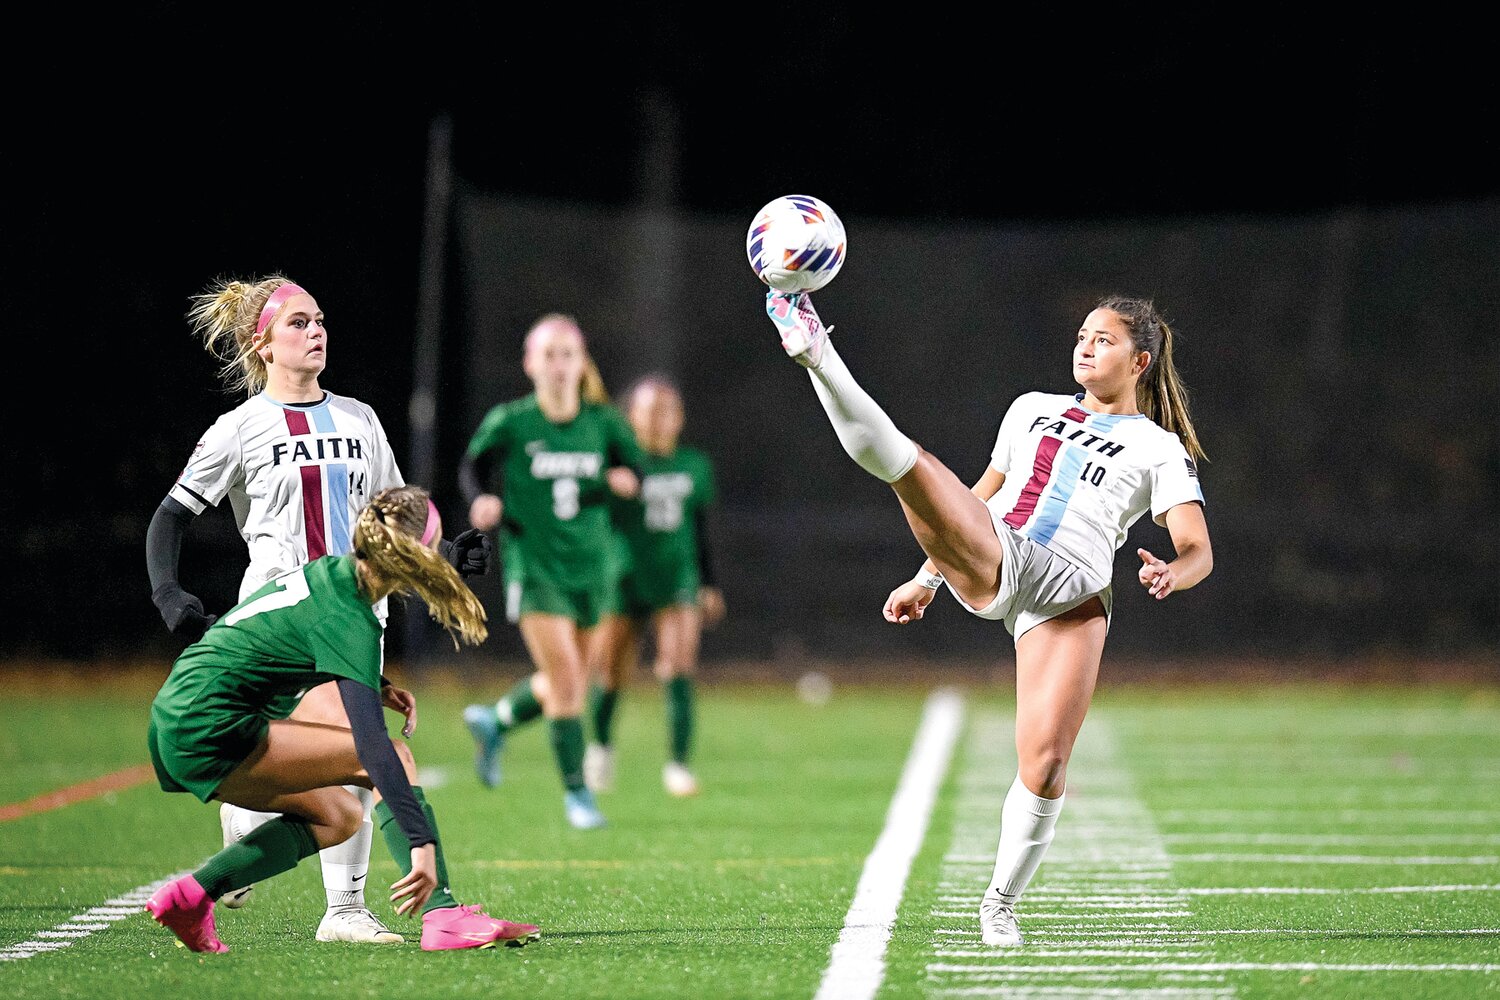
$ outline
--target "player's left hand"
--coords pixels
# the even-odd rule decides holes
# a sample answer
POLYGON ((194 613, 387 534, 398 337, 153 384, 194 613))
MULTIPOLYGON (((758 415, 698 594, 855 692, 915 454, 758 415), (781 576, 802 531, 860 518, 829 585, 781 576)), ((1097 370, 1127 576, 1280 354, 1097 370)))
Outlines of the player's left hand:
POLYGON ((382 684, 382 705, 388 709, 402 713, 405 717, 402 732, 403 738, 410 738, 414 732, 417 722, 417 711, 415 695, 409 691, 390 684, 382 684))
POLYGON ((699 606, 705 625, 712 627, 724 618, 726 611, 726 605, 722 592, 716 587, 704 586, 699 589, 699 606))
POLYGON ((445 547, 444 555, 459 573, 464 577, 483 575, 488 572, 493 560, 493 544, 488 533, 472 527, 458 535, 445 547))
POLYGON ((639 480, 633 470, 625 466, 618 466, 607 469, 606 480, 610 490, 617 496, 623 499, 633 499, 639 494, 639 480))
POLYGON ((1138 573, 1139 582, 1158 600, 1163 599, 1171 593, 1175 582, 1175 574, 1167 563, 1143 548, 1138 548, 1137 552, 1143 563, 1138 573))
POLYGON ((433 843, 410 849, 412 866, 410 872, 392 885, 391 901, 395 906, 396 912, 403 916, 413 916, 419 913, 438 885, 435 848, 433 843))

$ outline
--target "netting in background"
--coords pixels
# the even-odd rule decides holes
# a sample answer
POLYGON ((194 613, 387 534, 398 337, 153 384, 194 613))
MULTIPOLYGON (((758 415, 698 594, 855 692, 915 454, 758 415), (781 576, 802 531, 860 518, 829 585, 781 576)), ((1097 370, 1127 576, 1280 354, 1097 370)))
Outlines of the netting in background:
MULTIPOLYGON (((844 211, 851 255, 817 303, 852 371, 901 428, 970 482, 983 472, 1003 410, 1023 390, 1072 391, 1069 349, 1079 322, 1099 296, 1115 291, 1154 298, 1178 334, 1177 361, 1191 391, 1194 421, 1210 460, 1201 467, 1217 569, 1199 589, 1157 604, 1135 584, 1135 545, 1170 553, 1167 533, 1143 517, 1117 559, 1112 652, 1278 656, 1466 654, 1500 647, 1500 418, 1500 372, 1491 327, 1500 292, 1500 201, 1271 220, 1230 218, 1067 226, 913 225, 844 211)), ((1004 626, 972 618, 945 593, 919 628, 894 628, 879 617, 886 594, 922 560, 891 491, 845 457, 802 372, 780 352, 742 248, 747 218, 622 211, 574 203, 491 196, 459 187, 454 224, 455 333, 477 377, 449 390, 441 408, 445 436, 460 445, 490 405, 531 391, 520 367, 521 336, 536 316, 555 309, 577 316, 611 390, 652 369, 680 380, 688 412, 685 437, 716 459, 722 502, 715 521, 717 561, 731 614, 706 640, 704 657, 1008 656, 1004 626)), ((505 625, 499 577, 478 583, 495 625, 491 654, 523 651, 514 628, 505 625)))

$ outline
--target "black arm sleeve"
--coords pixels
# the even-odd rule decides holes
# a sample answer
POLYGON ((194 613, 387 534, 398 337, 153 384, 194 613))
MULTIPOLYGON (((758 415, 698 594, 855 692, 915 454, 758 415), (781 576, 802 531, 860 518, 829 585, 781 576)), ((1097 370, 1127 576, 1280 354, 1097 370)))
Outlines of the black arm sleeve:
POLYGON ((349 679, 339 679, 337 686, 353 732, 358 758, 395 817, 402 831, 413 848, 436 842, 436 837, 426 819, 387 732, 379 693, 365 685, 349 679))
POLYGON ((153 595, 164 585, 179 586, 178 570, 182 541, 195 514, 187 507, 168 495, 161 503, 153 515, 148 528, 146 540, 147 567, 153 595))
POLYGON ((707 509, 699 505, 695 510, 694 516, 696 524, 699 574, 701 586, 718 587, 708 525, 707 509))
POLYGON ((491 492, 489 487, 491 462, 487 453, 476 458, 467 454, 463 456, 458 469, 458 484, 466 503, 471 504, 480 495, 491 492))

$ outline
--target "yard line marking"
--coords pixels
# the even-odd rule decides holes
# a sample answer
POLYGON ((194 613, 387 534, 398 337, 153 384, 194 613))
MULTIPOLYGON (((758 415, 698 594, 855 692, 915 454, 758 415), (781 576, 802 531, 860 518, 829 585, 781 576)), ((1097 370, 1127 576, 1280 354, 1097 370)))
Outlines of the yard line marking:
POLYGON ((49 792, 43 793, 25 800, 0 806, 0 822, 7 822, 53 810, 142 784, 154 776, 154 770, 151 765, 145 764, 128 768, 49 792))
POLYGON ((963 718, 963 699, 952 689, 939 689, 928 696, 919 728, 886 817, 885 824, 866 862, 838 939, 814 1000, 866 1000, 875 996, 885 975, 885 955, 912 862, 922 843, 939 787, 946 775, 963 718))
POLYGON ((1059 823, 1056 837, 1024 901, 1036 909, 1017 908, 1025 935, 1036 935, 1023 954, 979 945, 977 904, 993 871, 1001 805, 1015 775, 1013 725, 997 711, 975 715, 967 740, 964 764, 956 779, 960 792, 954 808, 954 832, 938 878, 939 890, 930 913, 945 924, 936 928, 927 974, 927 992, 934 996, 988 995, 1005 997, 1116 996, 1144 999, 1171 996, 1234 997, 1236 990, 1224 984, 1204 993, 1162 989, 1162 976, 1130 986, 1144 977, 1108 972, 1083 977, 1104 986, 1089 989, 1056 986, 1055 966, 1012 966, 1010 962, 1041 957, 1139 961, 1207 959, 1204 940, 1171 937, 1174 924, 1146 918, 1190 918, 1187 898, 1172 880, 1172 858, 1128 771, 1122 765, 1111 727, 1096 713, 1075 747, 1069 778, 1070 800, 1059 823), (973 993, 973 978, 944 970, 987 968, 986 983, 1005 982, 973 993), (1105 928, 1074 936, 1048 934, 1077 927, 1105 928), (962 966, 946 961, 956 958, 988 959, 986 965, 962 966))
POLYGON ((1394 803, 1388 808, 1279 809, 1231 808, 1192 810, 1165 810, 1156 814, 1159 821, 1168 824, 1198 825, 1203 823, 1228 824, 1250 827, 1258 821, 1285 819, 1303 822, 1312 820, 1324 823, 1365 821, 1380 822, 1398 819, 1403 825, 1424 824, 1432 825, 1455 823, 1490 825, 1500 822, 1500 810, 1490 809, 1462 810, 1425 810, 1413 813, 1409 807, 1394 803))
POLYGON ((1056 1000, 1063 997, 1079 997, 1096 998, 1127 997, 1133 1000, 1228 1000, 1236 995, 1232 988, 1212 987, 1166 987, 1134 989, 1130 988, 1069 987, 1065 986, 1033 987, 1008 985, 992 987, 980 986, 939 990, 933 995, 948 997, 995 997, 1001 1000, 1056 1000))
POLYGON ((1012 975, 1020 971, 1044 974, 1075 974, 1113 972, 1131 974, 1154 972, 1323 971, 1362 972, 1482 972, 1488 974, 1500 972, 1500 964, 1466 963, 1405 964, 1401 963, 1327 963, 1305 962, 1267 963, 1243 962, 1206 962, 1202 963, 1163 963, 1084 965, 1012 965, 1006 966, 947 964, 932 967, 939 971, 988 979, 993 973, 1012 975))
POLYGON ((0 946, 0 962, 19 960, 69 947, 75 942, 112 926, 114 922, 144 912, 144 905, 159 887, 190 872, 184 871, 137 888, 73 916, 49 929, 38 931, 33 938, 11 945, 0 946))
POLYGON ((1207 853, 1174 855, 1174 863, 1235 863, 1322 864, 1427 866, 1434 865, 1460 866, 1467 865, 1491 866, 1500 865, 1500 855, 1441 856, 1319 855, 1313 854, 1207 853))
POLYGON ((1429 843, 1461 845, 1500 845, 1500 834, 1468 834, 1446 833, 1385 835, 1381 834, 1291 834, 1259 833, 1221 833, 1203 832, 1170 834, 1163 838, 1169 843, 1183 843, 1300 846, 1399 846, 1429 843))
POLYGON ((1374 894, 1441 893, 1466 892, 1489 892, 1500 891, 1500 884, 1458 884, 1454 885, 1432 885, 1344 888, 1300 887, 1200 887, 1184 889, 1184 893, 1192 895, 1319 895, 1374 894))
MULTIPOLYGON (((1364 936, 1370 932, 1366 929, 1358 928, 1242 928, 1238 929, 1188 929, 1176 930, 1162 934, 1140 934, 1135 937, 1141 940, 1159 941, 1164 938, 1239 935, 1305 935, 1321 937, 1334 937, 1354 935, 1364 936)), ((1413 929, 1389 932, 1394 936, 1500 936, 1500 928, 1472 928, 1468 929, 1413 929)), ((1051 931, 1036 931, 1031 936, 1039 938, 1056 939, 1069 939, 1096 935, 1107 936, 1112 935, 1126 939, 1117 931, 1080 930, 1069 933, 1055 933, 1051 931)))

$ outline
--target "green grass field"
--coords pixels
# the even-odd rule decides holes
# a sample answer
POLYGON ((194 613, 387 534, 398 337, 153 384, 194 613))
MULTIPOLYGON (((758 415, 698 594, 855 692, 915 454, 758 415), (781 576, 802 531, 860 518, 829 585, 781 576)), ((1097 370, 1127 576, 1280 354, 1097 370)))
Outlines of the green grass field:
MULTIPOLYGON (((803 703, 790 685, 702 685, 696 763, 705 790, 697 799, 670 799, 659 784, 664 740, 660 698, 648 682, 637 683, 620 712, 618 788, 600 799, 611 825, 585 833, 567 827, 544 729, 535 725, 511 738, 500 788, 480 788, 460 715, 464 702, 504 688, 424 690, 414 681, 422 717, 412 745, 438 817, 456 895, 498 916, 540 923, 544 937, 527 948, 426 954, 417 947, 418 924, 395 917, 382 891, 397 873, 377 836, 368 900, 408 941, 403 947, 318 944, 312 935, 324 906, 316 859, 263 885, 245 909, 217 911, 227 955, 190 954, 139 909, 139 889, 197 865, 220 846, 217 809, 147 783, 0 822, 0 994, 24 997, 303 997, 812 998, 818 994, 923 719, 926 687, 839 686, 825 705, 803 703)), ((1001 801, 1015 773, 1008 691, 960 687, 958 722, 928 816, 894 816, 919 833, 908 871, 870 871, 899 901, 887 941, 855 963, 866 985, 829 981, 824 997, 1468 997, 1500 994, 1500 698, 1494 689, 1285 686, 1101 689, 1073 759, 1067 801, 1053 846, 1019 909, 1027 946, 998 953, 978 943, 976 907, 993 862, 1001 801)), ((0 746, 0 807, 144 763, 146 689, 103 684, 51 693, 40 686, 9 694, 0 746)))

